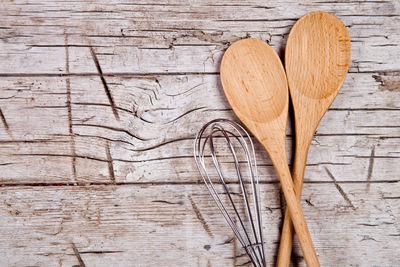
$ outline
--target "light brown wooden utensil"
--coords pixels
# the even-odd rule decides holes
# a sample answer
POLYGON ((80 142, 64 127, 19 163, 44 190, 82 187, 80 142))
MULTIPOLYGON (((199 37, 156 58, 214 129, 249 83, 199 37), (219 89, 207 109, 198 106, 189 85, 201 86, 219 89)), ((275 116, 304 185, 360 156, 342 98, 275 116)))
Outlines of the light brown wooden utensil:
MULTIPOLYGON (((285 52, 285 65, 290 92, 294 109, 296 142, 294 163, 292 174, 297 199, 300 201, 308 150, 319 122, 338 93, 347 73, 350 59, 350 40, 348 32, 344 24, 337 18, 329 13, 321 12, 312 12, 302 17, 294 26, 289 35, 285 52)), ((293 237, 293 225, 286 211, 278 257, 277 266, 289 266, 293 237)))
POLYGON ((318 261, 300 204, 296 198, 293 183, 288 165, 285 146, 286 128, 288 112, 288 87, 285 73, 281 62, 275 51, 263 41, 255 39, 244 39, 235 43, 228 48, 223 57, 220 70, 220 75, 223 87, 228 100, 234 111, 239 118, 256 137, 268 152, 278 174, 290 214, 306 261, 309 266, 319 266, 318 261))

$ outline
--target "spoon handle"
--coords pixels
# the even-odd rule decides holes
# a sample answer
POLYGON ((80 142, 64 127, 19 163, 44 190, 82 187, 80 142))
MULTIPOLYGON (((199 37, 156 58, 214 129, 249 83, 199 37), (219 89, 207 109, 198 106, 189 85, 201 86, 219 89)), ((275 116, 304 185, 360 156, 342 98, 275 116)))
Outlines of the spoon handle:
MULTIPOLYGON (((280 180, 290 216, 292 218, 295 230, 307 265, 312 267, 316 266, 320 266, 312 241, 302 210, 300 203, 297 196, 296 197, 294 186, 290 172, 287 162, 285 158, 279 157, 271 157, 280 180), (279 160, 274 160, 273 158, 277 159, 279 160)), ((290 247, 291 249, 291 242, 290 247)), ((290 251, 289 254, 290 257, 290 251)))
MULTIPOLYGON (((304 141, 296 140, 295 154, 292 172, 292 174, 296 196, 298 203, 300 203, 302 189, 303 185, 306 162, 308 152, 310 144, 310 142, 304 141)), ((288 210, 286 210, 285 215, 284 222, 282 230, 280 243, 278 256, 276 266, 281 267, 288 267, 290 263, 290 259, 291 255, 293 239, 293 224, 288 210)))

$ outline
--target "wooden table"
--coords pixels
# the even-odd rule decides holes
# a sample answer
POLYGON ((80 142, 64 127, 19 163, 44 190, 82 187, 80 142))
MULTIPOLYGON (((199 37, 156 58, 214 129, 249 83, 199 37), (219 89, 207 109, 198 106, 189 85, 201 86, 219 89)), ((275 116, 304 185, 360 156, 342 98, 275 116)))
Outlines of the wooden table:
MULTIPOLYGON (((2 1, 0 15, 0 266, 244 266, 248 260, 206 191, 192 159, 193 136, 201 126, 210 119, 223 117, 237 120, 224 97, 219 80, 219 64, 224 51, 234 41, 248 36, 265 40, 282 55, 289 31, 298 18, 310 11, 321 10, 332 12, 346 23, 352 40, 352 60, 348 76, 340 93, 318 128, 309 155, 302 204, 322 266, 400 266, 400 21, 400 2, 396 0, 380 1, 188 1, 69 1, 16 1, 2 1)), ((261 177, 266 246, 269 266, 275 262, 284 205, 277 178, 265 152, 257 145, 261 177)), ((294 266, 305 266, 297 243, 293 257, 294 266)), ((289 129, 289 149, 292 137, 289 129)))

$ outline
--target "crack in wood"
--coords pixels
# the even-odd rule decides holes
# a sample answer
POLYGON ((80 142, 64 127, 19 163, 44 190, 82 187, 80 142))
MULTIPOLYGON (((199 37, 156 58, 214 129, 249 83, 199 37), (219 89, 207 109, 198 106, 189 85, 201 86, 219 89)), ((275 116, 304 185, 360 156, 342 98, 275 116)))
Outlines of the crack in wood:
MULTIPOLYGON (((153 89, 140 86, 136 86, 134 87, 142 90, 145 91, 150 91, 154 97, 155 100, 159 100, 158 96, 157 95, 158 91, 157 89, 153 89)), ((159 82, 158 85, 159 87, 159 82)))
POLYGON ((247 261, 239 264, 235 264, 235 266, 252 266, 252 264, 251 260, 249 260, 247 261))
POLYGON ((306 199, 305 202, 310 206, 314 207, 314 205, 311 201, 311 199, 306 199))
MULTIPOLYGON (((75 45, 69 44, 61 45, 57 45, 43 44, 39 45, 35 44, 36 45, 29 45, 30 48, 35 47, 44 47, 48 48, 55 47, 77 47, 82 48, 101 47, 106 48, 110 46, 105 46, 97 45, 99 46, 91 45, 75 45)), ((59 26, 61 26, 60 24, 59 26)))
POLYGON ((382 199, 400 199, 400 196, 386 196, 388 197, 383 196, 382 199))
POLYGON ((115 104, 110 90, 105 79, 99 62, 96 54, 92 46, 90 46, 90 51, 97 70, 105 91, 107 97, 112 109, 112 111, 116 119, 118 120, 120 119, 118 113, 117 109, 115 104))
POLYGON ((71 245, 74 252, 74 254, 76 257, 80 265, 80 267, 86 267, 86 266, 77 248, 73 242, 71 242, 71 245))
POLYGON ((164 123, 163 123, 164 125, 167 124, 174 122, 187 115, 198 110, 204 109, 207 107, 197 107, 199 108, 190 109, 192 110, 187 111, 179 116, 171 120, 164 123))
POLYGON ((9 126, 3 112, 1 108, 0 109, 0 118, 7 132, 10 134, 10 131, 9 126))
POLYGON ((3 112, 2 111, 1 107, 0 109, 0 116, 4 126, 6 129, 7 130, 9 130, 9 126, 3 112))
POLYGON ((116 127, 102 125, 94 124, 72 124, 75 126, 93 127, 96 127, 110 130, 115 131, 121 132, 125 133, 131 137, 132 137, 141 141, 149 141, 153 139, 148 139, 140 137, 132 133, 125 129, 116 127))
POLYGON ((0 163, 0 166, 4 166, 16 164, 17 163, 6 162, 4 163, 0 163))
MULTIPOLYGON (((200 72, 195 72, 115 72, 103 73, 103 76, 114 76, 131 77, 162 76, 177 76, 212 75, 219 75, 219 72, 200 72)), ((99 76, 98 71, 97 73, 91 72, 81 72, 77 73, 68 73, 70 74, 64 73, 0 73, 0 77, 20 77, 18 78, 25 77, 86 77, 99 76)), ((371 73, 377 73, 376 72, 371 73)))
POLYGON ((328 112, 329 111, 400 111, 400 108, 395 108, 383 107, 381 108, 329 108, 328 112))
POLYGON ((116 250, 108 250, 110 251, 104 250, 106 251, 81 251, 78 253, 83 254, 106 254, 121 253, 125 252, 126 251, 116 250))
POLYGON ((116 182, 114 170, 113 163, 113 159, 111 155, 110 147, 109 146, 109 142, 106 142, 106 153, 108 165, 108 167, 110 179, 114 185, 116 182))
POLYGON ((371 240, 377 242, 381 242, 372 237, 368 235, 363 235, 363 238, 359 241, 361 242, 371 240))
MULTIPOLYGON (((82 102, 74 102, 71 104, 75 105, 90 106, 96 106, 113 107, 109 104, 105 103, 98 103, 82 102)), ((133 113, 132 110, 129 110, 124 108, 118 107, 114 107, 118 110, 126 112, 131 114, 133 113)))
POLYGON ((233 238, 230 238, 221 243, 215 244, 218 245, 226 245, 232 243, 233 243, 233 242, 235 238, 236 237, 231 237, 233 238))
MULTIPOLYGON (((76 136, 86 138, 91 138, 103 140, 111 142, 121 143, 126 144, 131 146, 135 146, 134 144, 127 141, 118 139, 114 139, 106 137, 94 135, 76 134, 74 135, 76 136)), ((136 151, 132 149, 131 149, 131 151, 136 151)), ((90 120, 90 119, 91 118, 87 119, 90 120)), ((1 140, 0 142, 1 144, 1 140)))
MULTIPOLYGON (((249 33, 243 36, 231 36, 230 38, 222 37, 223 33, 224 32, 217 32, 216 34, 212 34, 206 33, 205 32, 201 30, 197 30, 192 33, 193 37, 194 37, 202 41, 205 41, 211 43, 206 45, 212 45, 210 44, 214 43, 221 46, 226 47, 232 43, 241 39, 246 38, 250 38, 249 33)), ((199 45, 203 45, 205 44, 201 44, 199 45)))
POLYGON ((162 203, 174 205, 182 205, 184 204, 183 201, 173 202, 162 200, 154 200, 151 202, 156 203, 162 203))
MULTIPOLYGON (((228 257, 226 258, 232 259, 236 259, 240 258, 245 257, 249 254, 245 253, 240 253, 240 254, 232 256, 233 257, 228 257)), ((242 251, 242 248, 241 249, 242 251)))
MULTIPOLYGON (((8 155, 17 156, 30 156, 49 157, 62 157, 73 158, 73 157, 77 158, 93 160, 103 162, 108 162, 108 160, 106 159, 102 159, 94 157, 77 155, 65 154, 61 154, 43 153, 13 153, 15 154, 10 154, 8 155)), ((124 162, 126 161, 124 160, 119 160, 124 162)))
POLYGON ((352 203, 349 197, 348 196, 339 184, 334 176, 326 166, 325 169, 328 175, 332 180, 336 188, 345 200, 350 206, 354 210, 358 209, 352 204, 352 203))
POLYGON ((172 94, 165 93, 165 95, 170 97, 174 97, 178 96, 183 95, 205 84, 206 83, 201 83, 199 84, 198 84, 183 92, 182 93, 172 94))
MULTIPOLYGON (((72 117, 71 96, 71 92, 70 77, 66 77, 66 102, 68 117, 68 126, 70 138, 70 147, 72 155, 71 162, 72 174, 74 182, 77 183, 77 178, 76 157, 76 150, 75 141, 72 123, 72 117)), ((64 30, 65 55, 65 71, 68 75, 70 70, 69 63, 69 56, 68 35, 64 30)))
MULTIPOLYGON (((375 154, 374 158, 377 159, 395 159, 400 158, 400 156, 376 156, 375 154)), ((362 158, 366 158, 370 159, 372 157, 370 156, 364 156, 348 155, 343 155, 343 157, 347 157, 362 158)))
POLYGON ((363 128, 400 128, 400 124, 399 126, 397 125, 367 125, 363 126, 358 126, 356 127, 363 128))
MULTIPOLYGON (((42 153, 41 153, 14 153, 8 155, 17 156, 36 156, 43 157, 41 156, 53 157, 73 157, 85 159, 93 160, 101 162, 109 162, 108 159, 103 159, 90 156, 77 155, 65 154, 42 153)), ((187 156, 177 156, 163 157, 146 159, 138 160, 130 160, 113 158, 113 161, 116 161, 130 163, 141 163, 157 161, 166 160, 182 159, 187 158, 193 158, 192 154, 187 156)))
POLYGON ((371 152, 369 163, 368 170, 367 179, 367 192, 371 191, 370 190, 370 188, 372 177, 374 164, 375 152, 375 146, 373 146, 371 152))
POLYGON ((137 149, 131 149, 131 151, 140 152, 149 151, 154 149, 159 148, 163 146, 177 142, 183 141, 186 140, 193 140, 193 137, 181 137, 183 138, 172 139, 174 140, 165 141, 163 142, 150 147, 141 148, 137 149))
MULTIPOLYGON (((146 123, 152 124, 154 122, 150 121, 149 121, 139 116, 138 116, 137 112, 123 108, 119 107, 114 107, 118 110, 126 112, 135 117, 146 123)), ((111 107, 111 105, 110 104, 102 103, 90 103, 78 102, 74 102, 73 105, 91 106, 100 106, 111 107)), ((80 122, 85 122, 89 120, 83 120, 80 122)), ((93 117, 95 117, 94 115, 93 117)))
POLYGON ((375 224, 363 223, 357 223, 357 225, 363 226, 374 227, 379 226, 379 224, 375 224))
MULTIPOLYGON (((0 183, 0 187, 34 187, 57 186, 74 186, 74 185, 82 187, 83 186, 93 186, 114 185, 109 182, 78 182, 77 184, 69 182, 57 182, 49 183, 37 182, 35 183, 0 183)), ((183 182, 169 181, 168 182, 162 181, 150 181, 148 182, 117 182, 115 185, 122 186, 142 186, 149 185, 154 186, 177 185, 197 185, 201 183, 200 181, 183 182)), ((375 184, 395 184, 400 182, 400 180, 383 180, 379 181, 371 181, 375 184)), ((305 184, 333 184, 333 181, 304 181, 305 184)), ((362 181, 343 181, 337 183, 350 184, 366 184, 362 181)), ((278 180, 274 181, 264 181, 258 183, 263 185, 270 184, 279 184, 278 180)), ((400 195, 399 197, 382 197, 382 199, 400 199, 400 195)), ((235 184, 234 182, 230 184, 235 184)), ((279 207, 275 209, 280 209, 279 207)))
MULTIPOLYGON (((68 105, 62 105, 60 106, 35 106, 27 107, 27 109, 32 109, 30 108, 35 109, 63 109, 67 108, 68 110, 68 105)), ((67 84, 70 84, 69 79, 65 80, 69 82, 66 82, 67 86, 68 87, 69 87, 71 86, 67 84)), ((68 95, 67 96, 68 98, 68 95)))
POLYGON ((272 19, 262 18, 260 19, 233 19, 218 19, 215 21, 222 22, 280 22, 293 21, 297 21, 298 19, 299 18, 294 18, 276 19, 272 19))
POLYGON ((214 236, 210 229, 209 225, 207 223, 204 218, 199 209, 191 197, 190 195, 189 197, 188 197, 191 203, 193 210, 196 215, 197 218, 200 222, 206 232, 209 236, 210 238, 214 238, 214 236))
MULTIPOLYGON (((341 0, 337 0, 339 1, 317 1, 313 3, 315 4, 340 4, 344 5, 349 2, 341 0)), ((351 1, 351 2, 360 4, 361 3, 374 3, 381 4, 386 2, 387 3, 388 1, 381 0, 383 1, 351 1)))

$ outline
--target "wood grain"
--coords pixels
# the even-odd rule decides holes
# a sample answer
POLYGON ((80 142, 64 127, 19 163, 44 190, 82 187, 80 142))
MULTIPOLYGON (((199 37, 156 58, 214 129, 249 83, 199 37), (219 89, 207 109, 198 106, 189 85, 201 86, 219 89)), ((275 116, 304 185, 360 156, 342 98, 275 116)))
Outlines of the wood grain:
MULTIPOLYGON (((310 11, 323 10, 338 16, 350 31, 352 59, 348 75, 338 96, 319 125, 310 148, 302 204, 322 266, 399 266, 399 175, 400 104, 399 100, 400 10, 398 1, 248 1, 241 3, 230 1, 219 4, 208 1, 168 1, 131 3, 119 1, 14 1, 2 1, 0 12, 0 121, 0 266, 70 266, 80 264, 72 246, 72 241, 86 266, 151 266, 155 265, 196 266, 226 266, 246 263, 245 257, 240 257, 239 244, 216 245, 230 240, 230 233, 219 214, 210 207, 192 159, 192 143, 195 132, 208 120, 221 117, 237 120, 224 97, 218 76, 219 64, 223 53, 229 44, 242 38, 253 37, 266 41, 282 56, 287 36, 295 21, 310 11), (92 46, 120 119, 117 121, 90 51, 92 46), (190 195, 217 239, 212 241, 185 197, 190 195), (110 173, 110 161, 114 172, 115 186, 110 173), (174 203, 183 200, 183 205, 151 201, 166 201, 174 203), (87 206, 91 219, 83 216, 87 206), (58 233, 63 218, 65 230, 58 233), (98 209, 100 213, 100 228, 97 223, 98 209), (179 225, 162 227, 163 223, 179 225), (350 200, 354 210, 341 192, 350 200), (207 252, 204 245, 212 245, 207 252), (325 168, 334 176, 335 183, 325 168)), ((266 226, 268 263, 272 266, 276 255, 281 218, 278 183, 270 161, 258 143, 257 154, 262 180, 269 193, 265 194, 265 205, 272 209, 266 226)), ((299 247, 295 244, 295 265, 304 266, 299 247)), ((287 141, 289 161, 291 159, 291 126, 289 122, 287 141)))
MULTIPOLYGON (((156 265, 171 266, 206 266, 209 260, 212 266, 229 266, 238 265, 248 262, 245 254, 235 242, 232 233, 203 185, 150 185, 96 186, 45 186, 25 187, 17 186, 0 188, 1 205, 0 212, 2 218, 0 252, 0 265, 5 266, 70 266, 79 264, 79 260, 73 250, 72 242, 76 247, 85 266, 100 266, 117 264, 123 266, 152 266, 156 265), (197 211, 193 209, 190 197, 197 207, 197 211), (207 227, 212 234, 212 238, 207 232, 207 227), (197 213, 201 213, 202 221, 197 213)), ((339 266, 336 262, 352 265, 367 266, 397 266, 397 258, 392 255, 400 249, 398 240, 400 227, 398 215, 400 211, 399 198, 399 183, 372 183, 368 193, 364 183, 340 183, 339 185, 355 206, 355 211, 332 183, 312 183, 304 188, 302 203, 315 244, 318 248, 321 265, 328 266, 339 266), (375 248, 374 258, 369 256, 372 248, 375 248), (336 240, 344 240, 343 244, 336 240)), ((262 208, 265 220, 264 231, 266 243, 267 264, 274 265, 279 239, 279 226, 282 219, 278 184, 262 184, 261 189, 261 197, 266 200, 262 208)), ((294 259, 301 266, 305 265, 303 258, 295 254, 294 259)), ((299 251, 297 244, 294 248, 299 251)))

